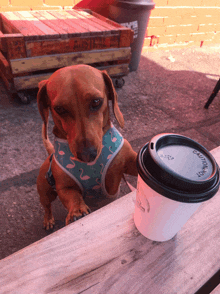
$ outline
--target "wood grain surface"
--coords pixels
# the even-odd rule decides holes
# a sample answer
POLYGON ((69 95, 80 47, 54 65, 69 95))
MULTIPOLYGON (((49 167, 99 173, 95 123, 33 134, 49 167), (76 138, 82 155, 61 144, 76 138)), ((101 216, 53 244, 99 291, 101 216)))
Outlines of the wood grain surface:
MULTIPOLYGON (((121 293, 175 294, 193 294, 219 269, 220 259, 219 245, 220 241, 220 196, 219 192, 210 200, 202 204, 198 210, 183 227, 179 233, 171 240, 161 243, 148 240, 139 233, 134 224, 133 217, 135 198, 135 191, 127 195, 39 241, 12 255, 0 261, 0 277, 1 293, 60 293, 91 293, 110 294, 121 293)), ((220 164, 220 146, 211 152, 220 164)))
POLYGON ((109 35, 119 33, 126 34, 129 41, 132 31, 118 24, 90 11, 90 12, 75 10, 59 10, 52 10, 44 11, 46 10, 32 11, 22 11, 2 12, 0 16, 3 29, 3 33, 21 33, 24 37, 24 41, 37 40, 43 40, 47 39, 81 37, 109 35))
POLYGON ((220 292, 220 284, 215 288, 214 289, 210 294, 219 294, 220 292))
POLYGON ((0 13, 0 45, 7 54, 8 61, 12 59, 64 53, 113 48, 124 47, 130 47, 133 37, 133 31, 114 22, 91 11, 69 10, 63 10, 58 10, 20 11, 4 12, 0 13), (15 40, 14 34, 19 34, 22 38, 15 40))
POLYGON ((119 34, 114 34, 116 35, 95 36, 67 38, 65 39, 44 40, 36 41, 26 41, 26 45, 27 57, 41 56, 44 55, 56 54, 72 52, 81 52, 91 50, 105 49, 114 48, 118 48, 119 46, 120 38, 119 34))
POLYGON ((36 36, 45 35, 42 31, 35 26, 32 22, 26 19, 23 15, 18 12, 14 11, 15 12, 6 12, 2 13, 13 25, 13 26, 17 28, 18 32, 19 32, 24 36, 36 36))
POLYGON ((6 32, 6 34, 11 33, 20 33, 19 29, 18 29, 13 25, 11 21, 11 17, 10 13, 5 15, 4 13, 1 13, 1 23, 2 21, 1 26, 2 28, 1 29, 5 35, 6 32))
POLYGON ((104 69, 113 77, 117 77, 127 75, 129 71, 128 66, 131 58, 130 49, 133 34, 132 30, 128 29, 89 10, 84 11, 80 10, 68 10, 60 9, 58 10, 18 11, 4 12, 0 13, 0 50, 11 68, 5 67, 6 63, 2 61, 0 65, 0 74, 7 88, 11 90, 11 84, 16 91, 27 89, 36 88, 39 82, 43 78, 48 78, 52 71, 64 66, 81 63, 86 64, 91 64, 98 68, 104 69), (5 74, 9 69, 12 76, 10 81, 5 74), (114 52, 110 50, 114 48, 114 52))
POLYGON ((6 78, 12 78, 12 75, 10 66, 8 62, 1 52, 0 53, 0 70, 6 78))
MULTIPOLYGON (((15 77, 13 78, 14 84, 14 86, 17 91, 26 89, 30 89, 37 88, 40 81, 47 79, 52 75, 52 72, 48 72, 50 73, 39 74, 27 75, 19 77, 15 77)), ((115 77, 127 75, 129 71, 128 64, 115 64, 117 65, 105 66, 96 66, 96 68, 102 70, 106 70, 108 74, 112 77, 115 77)))
POLYGON ((25 58, 27 57, 26 52, 25 44, 23 35, 19 34, 7 34, 9 35, 5 35, 5 43, 7 44, 6 47, 7 48, 6 51, 7 58, 8 60, 12 59, 21 58, 25 58))
POLYGON ((29 58, 21 59, 15 59, 11 60, 11 65, 12 73, 14 74, 38 71, 39 70, 43 70, 55 68, 60 68, 66 66, 80 64, 90 64, 110 61, 123 60, 127 60, 130 58, 131 50, 130 48, 117 48, 113 49, 101 50, 96 50, 81 52, 68 53, 51 55, 47 55, 29 58))
POLYGON ((12 82, 12 75, 10 66, 8 62, 5 58, 1 52, 0 53, 0 76, 4 82, 7 89, 10 90, 11 90, 12 82))

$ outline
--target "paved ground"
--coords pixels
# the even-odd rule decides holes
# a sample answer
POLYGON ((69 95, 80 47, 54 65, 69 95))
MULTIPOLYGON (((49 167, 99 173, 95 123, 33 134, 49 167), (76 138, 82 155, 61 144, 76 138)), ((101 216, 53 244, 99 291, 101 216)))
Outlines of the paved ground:
MULTIPOLYGON (((125 138, 129 140, 136 151, 154 135, 165 132, 178 133, 189 137, 197 141, 210 150, 220 145, 220 92, 208 110, 204 110, 204 104, 211 93, 220 75, 220 45, 199 48, 195 47, 165 51, 160 51, 143 54, 138 71, 130 73, 125 79, 125 86, 118 91, 120 107, 124 115, 126 124, 122 132, 125 138)), ((17 101, 10 98, 0 80, 0 115, 1 129, 0 133, 1 147, 0 184, 0 259, 5 257, 42 238, 48 234, 42 229, 43 211, 39 202, 36 187, 36 178, 40 167, 46 157, 46 153, 42 144, 41 135, 41 119, 37 109, 36 98, 33 99, 29 105, 22 105, 17 101)), ((56 221, 56 230, 61 228, 66 215, 66 211, 58 200, 54 204, 54 214, 56 221)), ((121 196, 129 191, 123 185, 121 196)), ((132 178, 130 181, 135 184, 136 179, 132 178)))

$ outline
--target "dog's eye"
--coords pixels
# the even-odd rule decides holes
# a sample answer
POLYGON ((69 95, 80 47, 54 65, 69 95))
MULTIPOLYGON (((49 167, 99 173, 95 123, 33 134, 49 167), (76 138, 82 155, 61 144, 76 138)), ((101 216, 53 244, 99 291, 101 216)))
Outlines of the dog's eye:
POLYGON ((68 111, 66 109, 61 106, 57 106, 53 109, 58 113, 56 114, 63 115, 68 113, 68 111))
POLYGON ((90 105, 90 108, 92 111, 96 111, 101 108, 101 107, 103 103, 103 99, 96 99, 92 100, 92 101, 90 105))

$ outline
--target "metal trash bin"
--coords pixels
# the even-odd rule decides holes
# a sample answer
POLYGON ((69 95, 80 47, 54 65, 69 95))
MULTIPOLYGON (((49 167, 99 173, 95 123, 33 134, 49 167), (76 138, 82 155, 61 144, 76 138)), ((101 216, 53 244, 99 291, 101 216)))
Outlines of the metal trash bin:
POLYGON ((116 0, 113 5, 109 5, 108 18, 126 27, 131 28, 134 32, 134 40, 131 46, 131 51, 132 55, 131 60, 129 66, 130 71, 136 71, 138 67, 140 60, 142 48, 149 19, 151 10, 155 8, 155 3, 150 0, 116 0))

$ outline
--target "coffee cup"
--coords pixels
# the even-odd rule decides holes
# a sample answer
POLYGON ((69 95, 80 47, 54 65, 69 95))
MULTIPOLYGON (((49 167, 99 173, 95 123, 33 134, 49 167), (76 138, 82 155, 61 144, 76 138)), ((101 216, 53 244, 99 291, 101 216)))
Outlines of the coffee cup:
POLYGON ((219 169, 215 160, 209 151, 204 147, 195 141, 187 137, 181 135, 164 133, 154 137, 140 149, 137 158, 138 178, 134 219, 135 224, 140 233, 151 240, 163 242, 172 239, 203 202, 208 200, 216 194, 219 188, 219 169))

